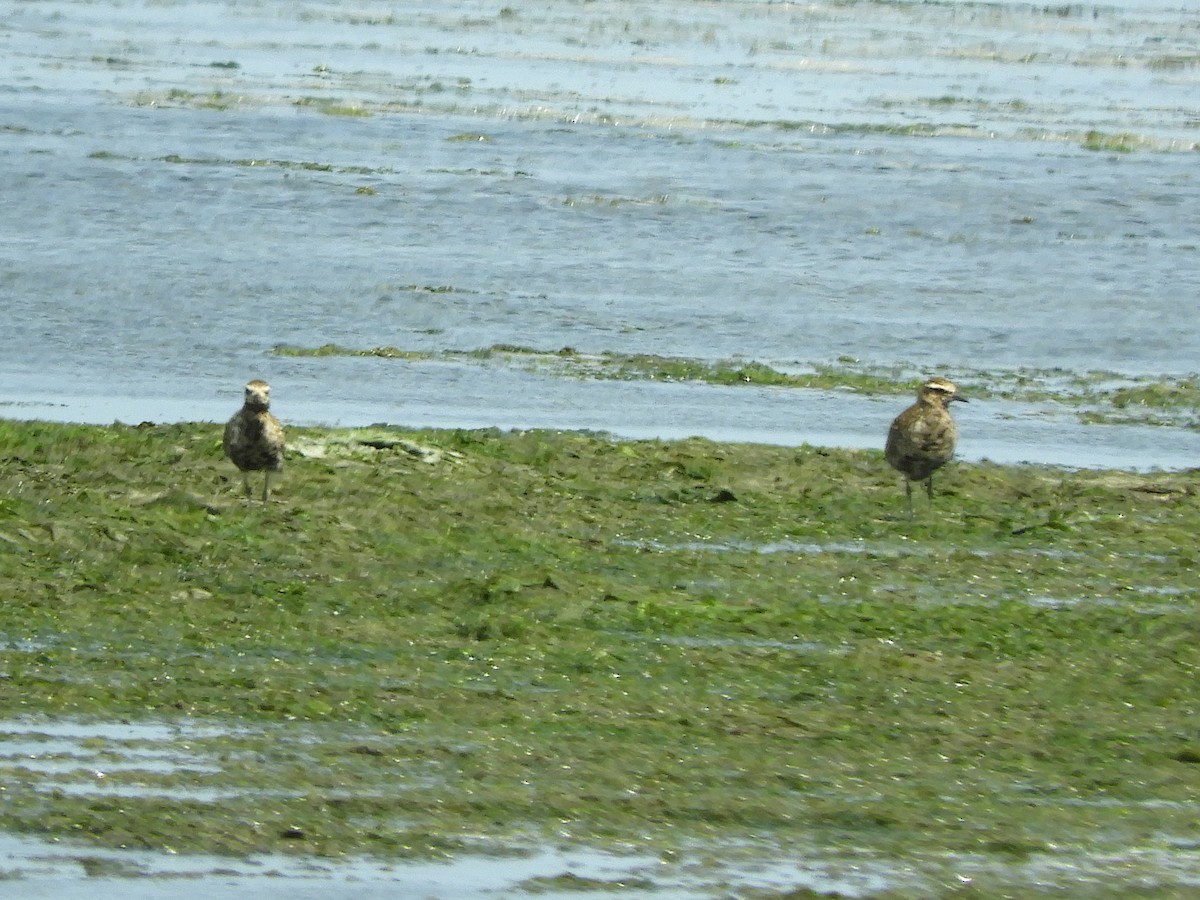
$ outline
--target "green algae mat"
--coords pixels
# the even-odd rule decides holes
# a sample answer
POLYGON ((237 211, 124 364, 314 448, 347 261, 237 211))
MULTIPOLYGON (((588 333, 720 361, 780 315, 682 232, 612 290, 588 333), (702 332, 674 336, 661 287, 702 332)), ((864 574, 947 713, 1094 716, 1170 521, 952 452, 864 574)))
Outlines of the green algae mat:
POLYGON ((0 829, 113 846, 227 853, 276 852, 416 857, 550 840, 671 855, 695 847, 871 854, 906 865, 954 867, 954 860, 1113 858, 1133 884, 1155 883, 1164 857, 1200 851, 1200 586, 1194 537, 1200 528, 1196 472, 1139 474, 951 463, 935 478, 936 499, 907 518, 902 482, 877 453, 680 441, 635 443, 584 433, 291 429, 288 461, 270 505, 247 506, 214 424, 93 427, 0 422, 0 829), (5 743, 62 721, 131 728, 119 758, 98 730, 94 762, 80 767, 45 743, 35 765, 5 743), (154 722, 177 730, 141 754, 136 731, 154 722))

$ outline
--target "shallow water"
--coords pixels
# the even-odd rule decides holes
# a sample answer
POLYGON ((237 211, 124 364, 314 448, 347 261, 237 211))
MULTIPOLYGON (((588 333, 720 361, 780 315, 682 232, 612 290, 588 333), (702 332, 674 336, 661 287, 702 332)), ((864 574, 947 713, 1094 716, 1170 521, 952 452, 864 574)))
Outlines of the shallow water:
MULTIPOLYGON (((368 860, 333 862, 269 856, 240 859, 141 852, 118 852, 0 835, 0 868, 16 863, 19 874, 7 883, 19 887, 21 897, 64 899, 115 896, 135 898, 186 897, 336 898, 431 898, 500 895, 530 878, 558 876, 570 871, 580 877, 611 878, 654 865, 652 860, 586 852, 564 853, 550 851, 509 858, 482 857, 451 862, 396 865, 368 860)), ((538 895, 551 898, 568 894, 550 891, 538 895)), ((656 896, 672 897, 672 892, 654 892, 656 896)))
POLYGON ((11 861, 20 867, 8 883, 19 888, 21 897, 65 900, 112 896, 135 898, 187 897, 224 898, 254 897, 299 900, 334 898, 377 898, 391 900, 434 900, 438 898, 533 896, 550 900, 615 893, 622 897, 664 900, 727 896, 729 882, 770 892, 792 887, 845 897, 865 897, 893 885, 915 881, 910 872, 868 859, 769 861, 668 865, 652 856, 594 851, 543 849, 510 856, 483 855, 439 862, 394 864, 366 859, 334 861, 268 856, 239 859, 140 852, 116 852, 0 835, 0 874, 11 861))
MULTIPOLYGON (((583 427, 617 432, 875 446, 895 409, 827 395, 575 382, 452 364, 272 356, 277 345, 469 350, 502 342, 550 350, 641 352, 714 359, 737 354, 781 367, 853 357, 873 365, 903 364, 921 371, 1062 367, 1152 374, 1193 372, 1200 349, 1200 325, 1183 310, 1200 287, 1196 89, 1200 80, 1194 16, 1156 1, 1052 8, 1012 4, 817 4, 552 2, 532 9, 488 5, 285 4, 266 0, 250 4, 37 3, 14 6, 0 33, 13 75, 0 92, 0 158, 7 173, 0 233, 0 291, 10 315, 0 339, 0 376, 7 415, 98 420, 226 419, 248 376, 271 379, 284 418, 311 423, 583 427)), ((1200 449, 1190 433, 1163 429, 1140 450, 1116 428, 1075 426, 1056 447, 1051 432, 984 405, 964 435, 964 456, 1100 465, 1181 467, 1200 449)))
MULTIPOLYGON (((333 859, 276 855, 231 857, 95 847, 80 843, 0 834, 0 885, 11 885, 23 897, 131 897, 192 896, 444 898, 513 895, 535 885, 538 897, 576 897, 603 884, 625 896, 688 897, 721 895, 725 884, 777 888, 802 886, 857 897, 903 880, 890 864, 852 856, 841 859, 815 853, 811 859, 767 860, 761 853, 729 848, 719 861, 708 859, 702 847, 687 858, 665 860, 633 848, 622 854, 583 847, 511 846, 500 852, 481 837, 480 852, 437 861, 387 861, 364 857, 333 859)), ((219 739, 247 731, 211 723, 111 722, 76 720, 0 720, 0 767, 7 791, 27 789, 102 797, 145 796, 208 803, 259 792, 242 786, 188 787, 189 779, 221 772, 230 752, 219 739), (141 773, 176 776, 176 784, 143 783, 141 773)), ((301 729, 272 729, 277 741, 303 744, 311 738, 301 729)))
MULTIPOLYGON (((618 892, 622 897, 673 898, 722 897, 754 890, 777 893, 802 890, 847 897, 866 897, 897 890, 914 896, 937 893, 936 886, 955 882, 1047 888, 1117 879, 1126 884, 1200 885, 1200 859, 1193 838, 1179 836, 1173 849, 1133 847, 1123 854, 1095 853, 1074 844, 1002 862, 990 855, 950 854, 894 860, 872 852, 814 850, 772 853, 762 845, 698 846, 659 857, 639 849, 635 841, 622 851, 540 843, 499 849, 480 836, 480 853, 433 861, 383 860, 366 857, 322 858, 265 854, 237 857, 97 847, 71 841, 0 834, 0 894, 34 898, 152 897, 377 898, 448 898, 532 895, 549 898, 586 896, 601 890, 618 892)), ((0 720, 0 767, 6 771, 5 790, 22 790, 30 777, 38 790, 86 790, 86 782, 111 775, 112 780, 136 785, 138 770, 162 774, 172 762, 182 785, 197 773, 219 771, 230 752, 220 739, 248 733, 245 726, 230 727, 217 721, 145 722, 39 719, 0 720), (18 781, 13 770, 26 761, 48 758, 80 761, 74 770, 35 766, 18 781)), ((312 740, 303 726, 267 726, 276 742, 302 746, 312 740)), ((199 799, 174 786, 143 785, 143 795, 199 799)), ((837 653, 840 648, 803 643, 787 646, 800 653, 837 653)), ((230 784, 229 796, 249 793, 230 784)), ((1117 804, 1138 807, 1142 802, 1128 799, 1117 804)), ((1036 796, 1019 802, 1046 802, 1036 796)))

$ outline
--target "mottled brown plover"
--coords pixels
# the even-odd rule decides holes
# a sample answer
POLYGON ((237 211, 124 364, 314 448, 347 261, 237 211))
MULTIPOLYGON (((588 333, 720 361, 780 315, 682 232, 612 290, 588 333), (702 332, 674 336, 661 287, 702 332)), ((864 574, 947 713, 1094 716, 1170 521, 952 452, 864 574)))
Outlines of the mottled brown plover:
POLYGON ((253 471, 264 471, 262 502, 268 503, 271 472, 282 472, 285 439, 284 430, 278 419, 269 412, 270 386, 262 380, 252 380, 245 386, 244 405, 225 425, 223 444, 225 453, 242 473, 248 505, 253 501, 249 473, 253 471))
POLYGON ((885 458, 890 465, 904 475, 909 514, 913 514, 911 481, 925 481, 929 502, 933 503, 932 473, 954 456, 958 435, 957 427, 948 410, 948 404, 953 401, 967 402, 965 398, 959 395, 955 384, 947 379, 934 378, 925 382, 918 390, 916 403, 897 416, 890 427, 885 448, 885 458))

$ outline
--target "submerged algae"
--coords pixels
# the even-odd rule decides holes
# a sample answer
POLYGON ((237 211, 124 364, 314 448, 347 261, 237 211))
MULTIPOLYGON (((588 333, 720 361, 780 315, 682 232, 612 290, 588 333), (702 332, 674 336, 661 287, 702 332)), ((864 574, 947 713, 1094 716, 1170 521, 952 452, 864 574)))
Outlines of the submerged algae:
MULTIPOLYGON (((911 394, 932 372, 906 362, 884 367, 865 364, 849 356, 825 363, 793 363, 783 367, 745 358, 714 360, 606 351, 597 354, 583 353, 569 346, 553 351, 501 343, 473 350, 417 350, 386 346, 358 349, 328 343, 318 347, 276 346, 274 355, 297 358, 341 356, 370 357, 408 361, 472 362, 482 365, 512 366, 565 377, 605 380, 687 382, 732 386, 743 385, 831 391, 840 390, 871 395, 911 394)), ((1200 379, 1195 375, 1134 376, 1108 371, 1073 372, 1061 369, 967 370, 955 366, 954 379, 972 397, 1031 403, 1067 403, 1079 407, 1078 418, 1092 424, 1116 424, 1194 426, 1200 413, 1200 379)), ((432 290, 413 285, 404 289, 414 293, 432 290)))
POLYGON ((200 763, 183 772, 115 768, 105 781, 131 789, 102 794, 70 787, 95 776, 8 765, 0 827, 126 846, 194 851, 437 854, 543 837, 667 851, 698 840, 863 850, 907 861, 960 853, 1007 859, 1072 847, 1094 853, 1161 846, 1193 831, 1200 795, 1196 729, 1198 650, 1195 474, 1150 475, 953 464, 944 471, 935 505, 905 520, 901 486, 877 453, 686 442, 622 442, 587 433, 434 431, 354 434, 294 429, 297 445, 271 506, 244 509, 214 426, 89 427, 0 422, 1 717, 219 723, 229 731, 179 737, 200 763))

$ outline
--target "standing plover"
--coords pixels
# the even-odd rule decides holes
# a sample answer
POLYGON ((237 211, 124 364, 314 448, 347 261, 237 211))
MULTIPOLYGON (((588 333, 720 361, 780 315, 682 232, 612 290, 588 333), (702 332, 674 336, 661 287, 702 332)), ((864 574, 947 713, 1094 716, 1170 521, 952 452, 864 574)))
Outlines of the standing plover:
POLYGON ((245 386, 244 405, 225 425, 223 444, 225 453, 242 473, 248 505, 253 501, 249 472, 264 471, 262 502, 267 504, 271 473, 282 471, 285 440, 283 427, 276 417, 269 412, 270 386, 262 380, 252 380, 245 386))
POLYGON ((925 481, 930 504, 933 498, 932 473, 951 459, 955 451, 958 435, 957 427, 948 410, 948 404, 953 401, 967 402, 965 398, 959 395, 955 384, 947 379, 934 378, 925 382, 918 390, 916 403, 897 416, 890 427, 885 448, 885 458, 890 465, 904 475, 909 514, 912 515, 912 481, 925 481))

